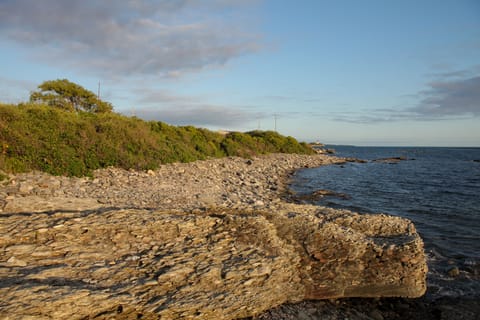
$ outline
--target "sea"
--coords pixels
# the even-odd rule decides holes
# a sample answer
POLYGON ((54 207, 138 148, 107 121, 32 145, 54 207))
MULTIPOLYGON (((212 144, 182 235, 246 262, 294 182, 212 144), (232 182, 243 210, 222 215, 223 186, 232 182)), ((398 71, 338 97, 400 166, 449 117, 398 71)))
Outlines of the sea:
POLYGON ((480 296, 480 148, 386 147, 325 146, 334 150, 336 156, 368 160, 364 163, 350 162, 339 165, 331 165, 297 171, 292 178, 290 189, 298 195, 307 195, 318 190, 329 190, 328 195, 314 201, 315 205, 347 209, 361 213, 383 213, 403 217, 412 221, 424 241, 429 269, 427 280, 427 297, 433 299, 444 297, 480 296))

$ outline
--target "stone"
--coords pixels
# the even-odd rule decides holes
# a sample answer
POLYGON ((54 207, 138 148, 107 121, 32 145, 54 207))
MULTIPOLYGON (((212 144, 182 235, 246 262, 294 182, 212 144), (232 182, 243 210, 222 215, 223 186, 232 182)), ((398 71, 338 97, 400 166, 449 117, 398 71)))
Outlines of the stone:
POLYGON ((384 318, 382 314, 378 309, 373 309, 375 310, 370 311, 368 315, 374 320, 384 320, 384 318))
POLYGON ((286 303, 345 297, 419 297, 425 292, 426 265, 422 242, 412 223, 404 219, 382 215, 361 215, 348 211, 286 202, 279 197, 286 192, 287 177, 295 168, 334 163, 343 160, 324 156, 306 156, 277 154, 248 161, 238 158, 229 158, 161 166, 153 174, 112 168, 96 171, 94 179, 55 177, 37 173, 20 174, 11 178, 35 186, 42 184, 57 186, 61 196, 55 196, 54 188, 35 187, 23 195, 15 186, 7 185, 8 192, 0 192, 0 275, 2 303, 0 318, 18 317, 70 318, 167 319, 184 318, 207 319, 230 319, 251 317, 286 303))
POLYGON ((423 254, 421 239, 408 221, 390 217, 349 213, 325 212, 320 207, 281 203, 270 213, 242 210, 206 211, 194 214, 132 209, 119 209, 96 211, 79 219, 80 213, 70 212, 61 228, 51 227, 38 238, 39 225, 45 225, 59 218, 51 215, 39 215, 33 223, 28 216, 15 215, 2 218, 0 232, 8 231, 13 224, 21 226, 4 245, 8 249, 0 252, 0 260, 15 268, 15 282, 7 288, 0 288, 4 303, 0 317, 14 313, 21 317, 32 312, 55 317, 60 307, 62 317, 92 317, 109 312, 119 305, 123 306, 123 315, 141 314, 147 317, 178 318, 185 317, 231 319, 250 316, 287 302, 297 302, 307 299, 325 299, 343 297, 403 296, 416 297, 424 294, 426 265, 424 260, 417 258, 423 254), (14 251, 23 254, 20 258, 4 256, 14 251), (150 238, 154 246, 144 243, 144 237, 150 238), (37 245, 42 248, 29 255, 30 250, 37 245), (41 289, 41 298, 30 293, 41 289), (409 257, 407 265, 401 263, 405 255, 409 257), (42 245, 44 237, 51 239, 42 245), (33 283, 30 279, 42 280, 33 283))
POLYGON ((12 266, 24 267, 28 265, 27 264, 25 261, 19 259, 14 256, 11 256, 7 261, 7 265, 12 266))
MULTIPOLYGON (((18 268, 36 266, 32 269, 17 269, 14 283, 8 288, 0 288, 3 303, 0 318, 14 313, 19 317, 33 313, 56 317, 58 310, 62 310, 61 317, 91 317, 105 313, 119 305, 123 306, 123 314, 155 315, 167 318, 192 317, 200 311, 204 319, 244 317, 290 300, 297 301, 303 296, 297 274, 299 258, 276 234, 275 227, 263 216, 254 214, 224 215, 221 219, 215 212, 198 215, 186 214, 182 215, 129 209, 97 212, 71 224, 64 223, 64 227, 60 229, 49 228, 49 234, 55 235, 46 246, 57 249, 56 255, 63 258, 52 261, 50 256, 24 255, 22 262, 16 258, 8 259, 7 264, 18 268), (130 244, 128 251, 114 250, 115 243, 111 239, 122 230, 130 230, 119 240, 130 244), (157 246, 145 245, 139 235, 150 235, 157 246), (39 290, 43 293, 40 297, 31 293, 39 290), (62 234, 71 234, 74 238, 64 238, 62 234), (116 261, 113 266, 104 261, 116 261), (42 280, 33 283, 30 279, 42 280)), ((32 231, 20 230, 8 244, 24 241, 34 244, 38 241, 32 231)), ((15 223, 28 221, 28 217, 16 216, 2 219, 2 231, 15 223)), ((39 223, 50 220, 51 216, 45 215, 36 219, 39 223)), ((6 257, 0 252, 0 261, 6 257)))
MULTIPOLYGON (((404 156, 400 156, 398 157, 394 157, 386 158, 376 159, 372 161, 374 162, 378 162, 382 163, 395 164, 401 161, 410 160, 405 157, 404 156)), ((409 159, 411 160, 413 159, 409 159)))
POLYGON ((335 192, 330 190, 320 189, 322 190, 317 190, 309 194, 303 195, 293 195, 292 198, 295 201, 306 201, 311 202, 320 200, 325 197, 329 196, 330 197, 334 197, 344 199, 350 199, 350 196, 346 194, 342 193, 335 192))
POLYGON ((451 266, 449 266, 446 271, 449 276, 452 277, 456 277, 460 275, 460 269, 455 265, 451 266))
POLYGON ((18 245, 13 245, 9 246, 5 249, 9 254, 18 255, 30 254, 34 251, 37 246, 32 244, 16 244, 18 245))
POLYGON ((19 189, 18 189, 20 193, 26 193, 30 192, 33 188, 33 187, 30 183, 26 182, 21 182, 19 185, 19 189))

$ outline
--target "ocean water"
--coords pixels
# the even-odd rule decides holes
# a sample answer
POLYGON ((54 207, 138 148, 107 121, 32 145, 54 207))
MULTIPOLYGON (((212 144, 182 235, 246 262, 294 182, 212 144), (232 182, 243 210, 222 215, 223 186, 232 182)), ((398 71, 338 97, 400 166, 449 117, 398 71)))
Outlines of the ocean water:
POLYGON ((306 195, 320 189, 334 191, 333 195, 324 197, 313 202, 318 205, 339 208, 345 208, 362 213, 384 213, 408 218, 413 222, 424 241, 429 267, 427 295, 432 297, 447 296, 480 295, 480 148, 445 148, 328 146, 335 149, 337 156, 370 160, 366 163, 348 163, 296 171, 289 188, 299 195, 306 195), (372 161, 392 157, 402 157, 407 159, 395 163, 372 161), (457 267, 461 274, 454 276, 450 271, 457 267))

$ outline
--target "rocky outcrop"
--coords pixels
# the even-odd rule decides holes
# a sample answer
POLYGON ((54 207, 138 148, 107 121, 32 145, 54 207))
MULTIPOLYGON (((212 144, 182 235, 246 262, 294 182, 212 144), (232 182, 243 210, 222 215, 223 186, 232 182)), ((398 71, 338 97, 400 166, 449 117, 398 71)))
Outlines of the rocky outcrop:
POLYGON ((247 316, 303 295, 297 270, 299 263, 298 255, 277 236, 275 228, 261 215, 253 215, 208 213, 202 214, 173 214, 140 210, 106 210, 69 213, 61 212, 31 216, 12 215, 2 218, 0 241, 3 251, 0 257, 2 307, 0 317, 14 319, 24 316, 64 319, 83 318, 150 318, 174 319, 179 318, 227 319, 247 316))
MULTIPOLYGON (((255 315, 286 302, 343 297, 418 296, 424 294, 426 268, 422 242, 411 223, 404 219, 382 215, 366 215, 314 206, 285 203, 274 196, 285 187, 282 179, 273 180, 265 176, 266 172, 280 175, 313 158, 287 161, 273 169, 274 157, 247 161, 236 158, 195 163, 191 175, 188 165, 181 165, 184 174, 179 176, 180 184, 167 180, 157 189, 158 177, 170 170, 173 176, 179 165, 166 166, 154 172, 144 173, 119 171, 118 176, 111 174, 112 181, 104 177, 117 170, 101 171, 95 179, 77 179, 57 178, 36 174, 13 177, 3 187, 3 211, 0 215, 0 319, 41 318, 104 319, 110 318, 141 319, 159 318, 232 319, 255 315), (163 197, 157 193, 157 202, 196 190, 203 183, 181 184, 186 180, 194 180, 203 175, 204 192, 176 206, 167 201, 164 208, 158 204, 153 208, 140 208, 142 204, 152 200, 142 198, 142 191, 160 189, 163 197), (89 189, 91 184, 113 186, 110 196, 115 189, 115 178, 132 175, 131 200, 112 205, 103 191, 96 189, 96 193, 89 189), (220 188, 209 187, 211 180, 243 181, 244 185, 235 186, 226 181, 220 188), (69 184, 91 196, 70 196, 69 184), (218 173, 215 177, 199 171, 199 166, 218 173), (61 194, 55 191, 56 185, 65 186, 61 194), (234 192, 243 199, 224 197, 234 192), (222 175, 224 166, 236 169, 222 175), (251 190, 258 194, 246 199, 251 190)), ((325 162, 334 161, 326 157, 325 162)))
POLYGON ((373 160, 373 162, 385 163, 390 164, 396 164, 400 162, 400 161, 413 160, 415 159, 408 159, 407 157, 403 156, 398 156, 400 157, 396 157, 382 158, 373 160))

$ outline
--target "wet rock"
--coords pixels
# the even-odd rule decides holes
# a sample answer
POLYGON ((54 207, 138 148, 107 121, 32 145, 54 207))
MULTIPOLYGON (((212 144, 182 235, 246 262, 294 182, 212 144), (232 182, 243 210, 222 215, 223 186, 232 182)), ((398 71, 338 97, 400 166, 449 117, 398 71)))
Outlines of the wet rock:
POLYGON ((320 189, 322 190, 317 190, 309 194, 303 195, 295 195, 291 198, 295 201, 303 201, 312 202, 317 201, 325 197, 335 197, 343 199, 350 199, 350 196, 346 194, 333 191, 324 189, 320 189))
POLYGON ((325 148, 322 146, 316 146, 314 145, 313 147, 317 154, 334 154, 337 152, 333 149, 329 148, 325 148))
POLYGON ((382 314, 378 309, 375 309, 373 310, 368 313, 369 317, 370 317, 374 320, 384 320, 384 318, 382 314))
POLYGON ((376 159, 372 161, 374 162, 387 163, 391 164, 395 164, 401 161, 409 160, 406 158, 408 157, 401 156, 399 157, 394 157, 386 158, 376 159))
POLYGON ((368 163, 368 161, 366 160, 355 158, 346 158, 346 162, 359 163, 368 163))
POLYGON ((451 277, 456 277, 460 275, 460 268, 459 270, 458 266, 452 265, 454 266, 449 266, 446 270, 447 274, 451 277))
POLYGON ((479 276, 480 274, 480 262, 474 259, 468 258, 463 261, 463 269, 469 273, 474 276, 479 276))

